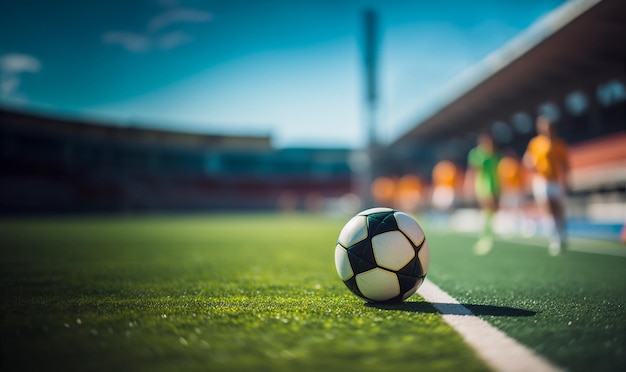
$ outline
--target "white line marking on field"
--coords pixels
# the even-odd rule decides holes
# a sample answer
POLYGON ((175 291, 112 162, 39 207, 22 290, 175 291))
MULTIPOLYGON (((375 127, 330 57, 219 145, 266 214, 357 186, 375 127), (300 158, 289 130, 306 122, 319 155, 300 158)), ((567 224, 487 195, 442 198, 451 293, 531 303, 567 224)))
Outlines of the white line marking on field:
MULTIPOLYGON (((578 238, 573 239, 575 244, 571 244, 566 247, 566 250, 575 251, 585 253, 626 257, 626 250, 619 248, 602 247, 597 240, 578 238)), ((510 242, 531 246, 542 247, 547 249, 548 243, 546 242, 541 242, 526 240, 519 240, 511 238, 496 238, 497 241, 510 242)))
POLYGON ((490 367, 497 371, 515 372, 530 371, 536 372, 549 371, 561 371, 562 369, 537 354, 525 346, 519 343, 485 321, 476 316, 468 309, 462 306, 459 302, 427 279, 418 290, 418 294, 431 303, 442 313, 443 319, 459 333, 464 339, 490 367), (458 305, 460 310, 454 314, 446 314, 446 306, 451 304, 458 305))
MULTIPOLYGON (((622 257, 626 257, 626 250, 617 248, 603 247, 596 241, 590 239, 576 238, 574 242, 566 247, 566 250, 594 254, 606 255, 622 257)), ((523 240, 511 238, 498 237, 494 240, 499 241, 537 247, 547 248, 548 244, 547 242, 541 242, 529 240, 523 240)))
MULTIPOLYGON (((607 255, 621 257, 626 257, 626 249, 619 247, 612 247, 610 243, 606 243, 600 240, 581 238, 570 238, 570 243, 565 250, 594 254, 607 255)), ((548 243, 547 238, 539 240, 534 238, 506 237, 501 236, 497 236, 493 239, 496 241, 543 248, 547 251, 548 243)), ((469 237, 477 237, 477 233, 461 232, 455 232, 459 235, 469 237)))

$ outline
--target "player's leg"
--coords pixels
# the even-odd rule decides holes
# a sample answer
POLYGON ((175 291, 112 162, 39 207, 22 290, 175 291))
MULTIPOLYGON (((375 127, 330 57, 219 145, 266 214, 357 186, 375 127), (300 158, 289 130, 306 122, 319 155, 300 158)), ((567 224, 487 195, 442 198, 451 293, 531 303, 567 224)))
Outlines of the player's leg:
POLYGON ((554 234, 551 240, 550 251, 551 255, 558 255, 564 248, 566 241, 566 235, 565 230, 566 226, 565 213, 565 205, 564 194, 559 184, 555 182, 551 182, 548 186, 548 202, 549 212, 552 218, 554 225, 554 234))
POLYGON ((483 212, 485 217, 483 227, 481 232, 481 236, 485 237, 489 237, 489 238, 493 236, 493 217, 495 213, 495 209, 494 204, 495 204, 492 198, 485 198, 482 202, 483 206, 482 207, 483 212))
POLYGON ((550 184, 546 179, 540 176, 534 176, 532 182, 532 189, 535 200, 542 214, 542 223, 549 240, 549 253, 552 255, 556 255, 560 253, 561 244, 559 235, 557 230, 557 226, 555 217, 555 213, 558 213, 556 203, 552 200, 550 184))
POLYGON ((549 253, 554 256, 560 254, 562 249, 563 243, 560 232, 559 223, 560 225, 559 210, 559 206, 557 201, 551 198, 548 203, 549 216, 550 224, 551 231, 549 231, 549 237, 550 241, 549 246, 549 253))
POLYGON ((493 221, 498 203, 498 197, 497 190, 488 183, 482 183, 477 190, 477 195, 483 216, 483 225, 480 234, 479 239, 474 246, 474 252, 479 255, 483 255, 491 251, 493 247, 493 221))

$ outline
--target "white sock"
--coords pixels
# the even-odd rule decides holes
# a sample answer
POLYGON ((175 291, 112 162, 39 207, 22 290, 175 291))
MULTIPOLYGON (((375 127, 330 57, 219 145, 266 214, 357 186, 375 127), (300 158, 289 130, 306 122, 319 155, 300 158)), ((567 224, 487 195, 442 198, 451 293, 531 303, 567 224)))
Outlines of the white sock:
POLYGON ((561 241, 561 234, 559 230, 556 225, 555 219, 551 216, 547 216, 545 217, 544 218, 544 226, 546 230, 546 233, 548 237, 551 242, 559 243, 560 245, 561 241))

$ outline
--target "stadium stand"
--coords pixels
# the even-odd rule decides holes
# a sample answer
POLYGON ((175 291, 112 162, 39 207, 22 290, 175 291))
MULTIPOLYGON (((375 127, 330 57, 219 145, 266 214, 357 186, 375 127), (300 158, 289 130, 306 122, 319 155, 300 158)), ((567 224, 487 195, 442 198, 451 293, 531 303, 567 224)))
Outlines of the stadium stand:
POLYGON ((0 109, 0 210, 2 214, 40 213, 200 210, 223 209, 271 209, 279 207, 280 196, 288 192, 294 198, 295 208, 305 207, 307 202, 315 196, 322 198, 336 198, 350 192, 351 179, 348 163, 349 150, 340 149, 273 149, 269 136, 240 136, 197 134, 117 126, 50 117, 0 109))
POLYGON ((626 2, 618 0, 585 0, 567 2, 542 19, 452 83, 442 96, 441 104, 425 115, 416 118, 410 129, 389 145, 383 155, 379 156, 379 169, 382 164, 395 162, 399 159, 409 159, 419 170, 420 174, 429 175, 436 162, 444 157, 462 165, 479 132, 491 132, 501 149, 514 149, 520 156, 534 133, 534 119, 538 114, 546 115, 557 121, 560 135, 571 145, 572 179, 573 197, 586 199, 592 195, 597 199, 607 195, 625 202, 626 174, 626 152, 624 148, 626 129, 626 95, 624 62, 626 58, 620 35, 625 35, 626 15, 626 2))

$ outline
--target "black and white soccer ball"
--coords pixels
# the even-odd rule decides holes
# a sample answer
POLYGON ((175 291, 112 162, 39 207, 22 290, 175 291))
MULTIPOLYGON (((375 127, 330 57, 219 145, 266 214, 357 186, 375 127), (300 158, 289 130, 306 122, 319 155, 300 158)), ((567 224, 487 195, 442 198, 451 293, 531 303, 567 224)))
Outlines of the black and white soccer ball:
POLYGON ((355 295, 369 302, 402 302, 417 291, 424 280, 429 266, 430 252, 423 230, 414 218, 402 212, 388 208, 372 208, 359 213, 347 222, 340 233, 335 250, 335 263, 337 272, 344 283, 355 295))

